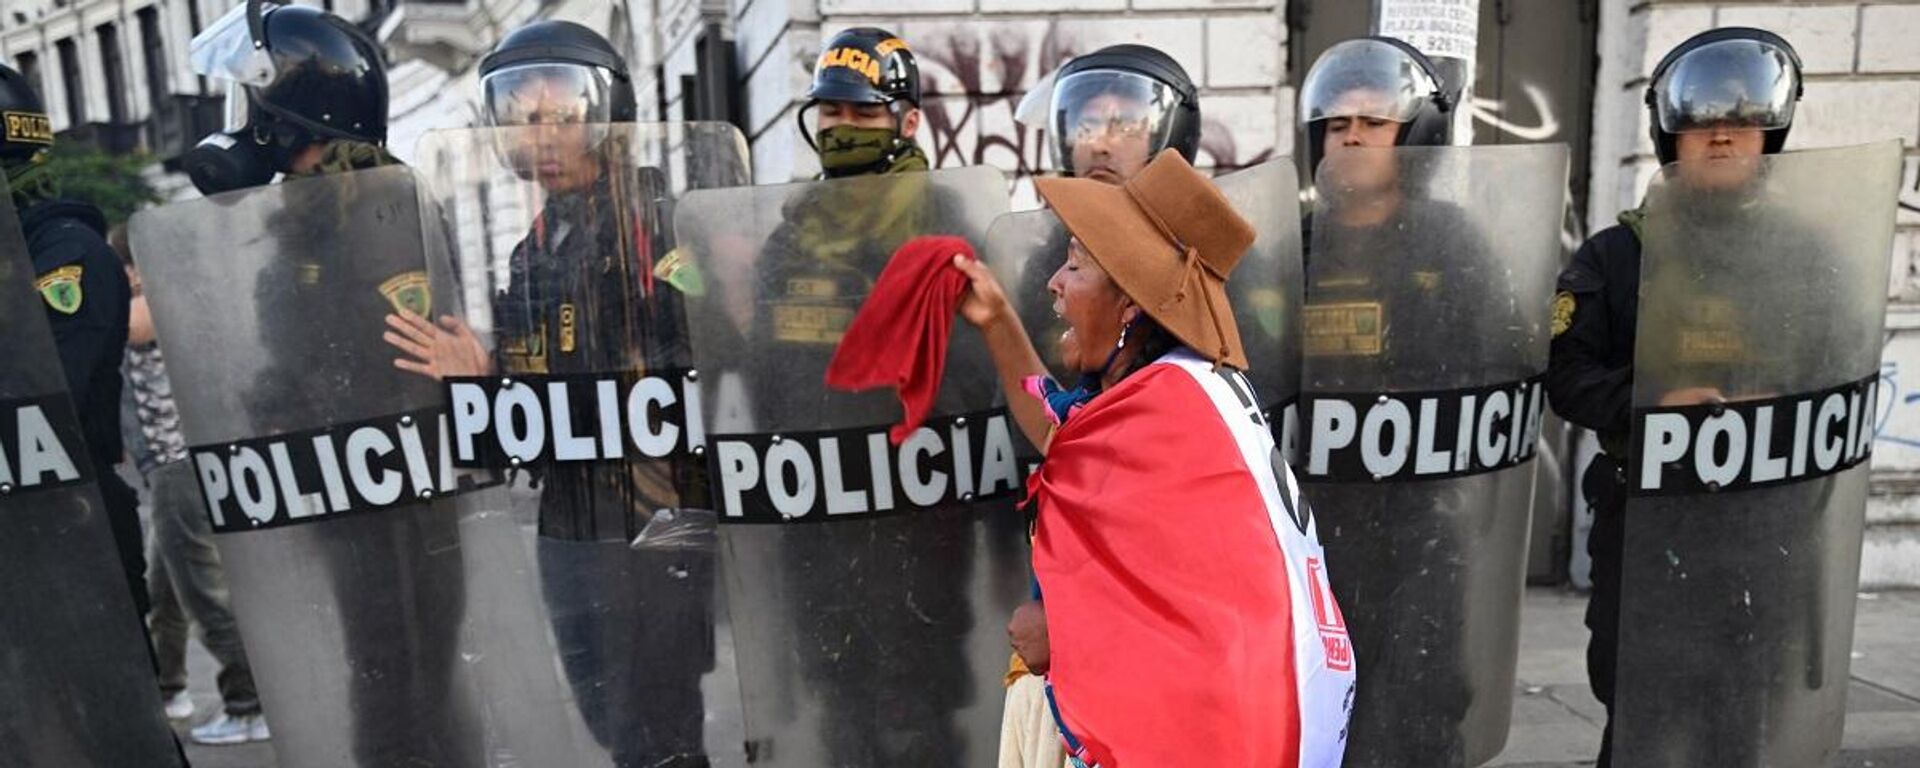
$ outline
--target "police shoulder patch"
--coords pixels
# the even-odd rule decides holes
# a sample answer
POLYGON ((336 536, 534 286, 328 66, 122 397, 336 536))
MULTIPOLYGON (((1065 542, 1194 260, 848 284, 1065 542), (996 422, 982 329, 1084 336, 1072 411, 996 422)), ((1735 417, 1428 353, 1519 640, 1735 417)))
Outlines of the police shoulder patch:
POLYGON ((379 291, 396 310, 404 310, 424 318, 429 317, 431 312, 431 294, 427 273, 417 270, 402 273, 388 279, 379 286, 379 291))
POLYGON ((45 301, 54 310, 68 315, 75 314, 83 304, 82 279, 83 267, 76 264, 57 268, 41 275, 36 279, 35 287, 45 301))
POLYGON ((1553 305, 1551 334, 1557 338, 1570 328, 1576 305, 1576 300, 1573 294, 1567 291, 1561 291, 1556 294, 1553 305))

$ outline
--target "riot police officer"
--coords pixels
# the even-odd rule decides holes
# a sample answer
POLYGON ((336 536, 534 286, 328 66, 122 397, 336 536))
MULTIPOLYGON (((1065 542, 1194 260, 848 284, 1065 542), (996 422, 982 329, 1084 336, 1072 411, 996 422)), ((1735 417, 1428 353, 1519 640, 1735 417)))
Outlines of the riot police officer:
MULTIPOLYGON (((1592 689, 1610 713, 1597 764, 1611 764, 1616 673, 1620 627, 1623 543, 1634 377, 1636 322, 1639 308, 1643 209, 1621 213, 1619 223, 1595 234, 1585 242, 1560 276, 1553 306, 1551 358, 1547 383, 1551 406, 1564 419, 1598 432, 1602 449, 1582 478, 1582 490, 1596 517, 1587 543, 1592 562, 1593 593, 1584 619, 1591 632, 1586 658, 1592 689)), ((1657 159, 1665 163, 1751 157, 1779 152, 1785 143, 1802 90, 1800 60, 1791 45, 1770 31, 1746 28, 1722 28, 1697 35, 1670 51, 1653 71, 1645 97, 1657 159)), ((1676 392, 1664 401, 1670 405, 1721 398, 1717 392, 1676 392)), ((1728 173, 1751 173, 1748 169, 1728 167, 1728 173)))
MULTIPOLYGON (((439 329, 412 313, 390 315, 388 341, 406 355, 395 364, 424 375, 645 375, 690 366, 681 293, 653 277, 653 255, 671 252, 668 180, 660 167, 635 168, 636 97, 627 65, 609 41, 589 28, 566 21, 540 21, 509 33, 478 65, 488 128, 480 138, 538 199, 531 229, 508 256, 508 278, 493 296, 494 353, 489 360, 469 329, 449 316, 439 329)), ((531 468, 539 486, 538 553, 545 600, 564 669, 591 734, 620 768, 704 766, 702 677, 714 664, 712 613, 713 555, 710 549, 628 546, 648 532, 650 523, 690 507, 706 508, 704 471, 696 458, 553 464, 531 468)), ((499 184, 494 195, 509 195, 516 187, 499 184)))
MULTIPOLYGON (((1299 114, 1306 135, 1309 166, 1318 176, 1330 157, 1354 149, 1445 146, 1451 143, 1453 118, 1459 94, 1446 89, 1436 65, 1421 51, 1396 38, 1370 37, 1343 42, 1327 50, 1310 69, 1301 87, 1299 114)), ((1315 184, 1316 195, 1329 201, 1330 216, 1309 216, 1304 231, 1308 269, 1307 299, 1309 307, 1340 302, 1348 292, 1372 293, 1375 282, 1414 281, 1431 293, 1442 289, 1436 276, 1444 267, 1427 261, 1438 254, 1485 252, 1479 244, 1463 243, 1407 250, 1393 274, 1361 274, 1358 262, 1391 245, 1394 232, 1408 229, 1473 237, 1466 227, 1449 227, 1434 222, 1466 221, 1454 204, 1424 193, 1418 174, 1387 152, 1345 153, 1336 184, 1315 184)), ((1463 333, 1477 307, 1454 305, 1450 320, 1394 329, 1402 334, 1426 333, 1426 340, 1400 335, 1394 349, 1382 347, 1377 352, 1399 362, 1414 363, 1419 355, 1475 342, 1477 334, 1463 333)), ((1307 356, 1334 359, 1367 358, 1350 348, 1332 349, 1341 340, 1317 331, 1311 308, 1305 334, 1307 356)))
MULTIPOLYGON (((808 648, 799 658, 800 674, 833 711, 860 715, 827 717, 823 742, 832 764, 957 765, 963 754, 954 713, 973 698, 967 653, 960 640, 974 621, 965 592, 975 533, 964 510, 942 507, 915 511, 922 524, 893 527, 884 520, 852 520, 797 527, 788 532, 780 564, 792 574, 790 602, 779 610, 808 648)), ((930 162, 916 141, 922 93, 919 68, 907 43, 884 29, 861 27, 837 33, 824 44, 799 121, 829 180, 888 175, 898 180, 822 184, 789 200, 782 223, 768 239, 756 281, 759 302, 771 309, 756 320, 756 335, 771 340, 793 380, 821 382, 840 336, 893 250, 954 206, 935 183, 919 178, 930 162)), ((761 410, 811 408, 805 389, 771 381, 754 394, 761 410)))
POLYGON ((905 41, 888 31, 870 26, 845 30, 827 41, 815 66, 807 101, 796 116, 803 138, 817 154, 825 178, 926 170, 930 161, 915 139, 923 117, 920 108, 922 89, 917 61, 905 41))
MULTIPOLYGON (((1394 405, 1394 393, 1425 392, 1461 402, 1454 393, 1515 386, 1530 377, 1523 350, 1543 352, 1544 338, 1529 338, 1508 294, 1512 289, 1483 211, 1470 211, 1470 192, 1447 174, 1481 166, 1473 149, 1448 150, 1458 98, 1426 55, 1397 38, 1369 37, 1342 42, 1325 51, 1301 83, 1299 113, 1318 200, 1307 229, 1302 375, 1303 485, 1323 529, 1333 591, 1345 615, 1359 672, 1347 766, 1470 765, 1490 757, 1505 737, 1514 651, 1496 649, 1517 631, 1521 554, 1512 536, 1484 532, 1524 530, 1524 511, 1503 488, 1531 486, 1531 467, 1445 461, 1453 472, 1392 471, 1338 461, 1334 414, 1349 406, 1369 419, 1394 405)), ((1513 183, 1563 187, 1565 170, 1542 166, 1513 183)), ((1546 264, 1552 253, 1521 254, 1546 264)), ((1499 236, 1523 243, 1521 234, 1502 232, 1499 236)))
POLYGON ((297 6, 282 7, 250 0, 195 37, 192 58, 197 72, 226 84, 226 127, 204 138, 182 158, 183 167, 197 188, 206 195, 270 183, 277 174, 304 175, 362 169, 397 163, 385 150, 388 90, 384 57, 375 42, 351 23, 333 14, 297 6))
MULTIPOLYGON (((800 350, 824 353, 799 355, 795 363, 807 366, 804 376, 816 380, 823 376, 828 355, 857 308, 857 299, 866 294, 868 280, 891 255, 891 247, 920 232, 920 222, 945 202, 936 190, 914 181, 903 181, 882 195, 882 184, 821 185, 791 197, 782 209, 781 223, 768 239, 765 251, 803 256, 795 260, 763 259, 756 287, 760 299, 776 309, 762 320, 772 324, 771 336, 800 350), (817 317, 825 327, 812 327, 817 317)), ((915 174, 930 169, 929 160, 915 138, 921 119, 921 84, 917 61, 905 41, 883 29, 862 27, 845 30, 827 41, 816 64, 808 99, 797 118, 805 139, 815 150, 825 179, 915 174)))
MULTIPOLYGON (((387 313, 403 309, 426 315, 436 300, 414 229, 377 254, 350 254, 310 246, 399 222, 355 219, 346 214, 382 191, 359 183, 357 173, 399 163, 386 150, 388 91, 384 54, 368 33, 330 12, 249 0, 196 36, 190 57, 198 73, 227 85, 227 130, 205 137, 182 161, 195 186, 210 196, 266 185, 278 176, 340 179, 281 185, 284 205, 271 206, 259 247, 273 249, 257 276, 258 330, 269 360, 243 398, 260 434, 283 434, 358 417, 353 393, 377 392, 400 401, 439 400, 437 388, 368 355, 387 313)), ((320 697, 292 688, 324 663, 309 656, 286 656, 284 641, 249 647, 268 707, 283 712, 276 735, 290 743, 344 737, 354 765, 480 763, 478 729, 456 680, 461 668, 458 642, 467 598, 459 526, 451 494, 430 502, 316 522, 299 553, 318 564, 339 629, 347 675, 348 717, 339 721, 297 714, 320 697)), ((249 637, 273 637, 277 613, 239 614, 249 637)), ((176 253, 140 253, 150 272, 160 260, 184 257, 176 253)), ((237 557, 228 561, 236 593, 251 576, 236 568, 237 557)), ((192 357, 169 353, 179 372, 192 357)), ((193 342, 170 340, 161 325, 162 347, 193 342)), ((273 594, 266 601, 306 598, 273 594)))
POLYGON ((0 641, 0 677, 11 691, 0 708, 0 746, 9 761, 78 766, 185 766, 186 758, 162 714, 151 647, 143 626, 147 594, 137 581, 142 568, 134 494, 111 468, 120 453, 119 415, 121 383, 112 362, 126 342, 130 295, 126 274, 108 264, 103 215, 90 205, 63 200, 44 162, 54 139, 48 119, 30 85, 18 72, 0 64, 0 207, 0 332, 6 351, 0 358, 0 417, 7 425, 0 437, 0 560, 5 570, 0 609, 8 617, 0 641))
POLYGON ((5 113, 4 135, 0 135, 0 166, 13 190, 13 199, 36 274, 34 286, 43 301, 84 434, 128 586, 136 608, 143 617, 149 608, 137 495, 111 468, 120 461, 123 449, 119 421, 122 384, 118 364, 126 348, 131 286, 106 238, 107 224, 101 211, 93 205, 60 197, 58 183, 44 163, 54 140, 48 116, 24 75, 0 64, 0 111, 5 113))

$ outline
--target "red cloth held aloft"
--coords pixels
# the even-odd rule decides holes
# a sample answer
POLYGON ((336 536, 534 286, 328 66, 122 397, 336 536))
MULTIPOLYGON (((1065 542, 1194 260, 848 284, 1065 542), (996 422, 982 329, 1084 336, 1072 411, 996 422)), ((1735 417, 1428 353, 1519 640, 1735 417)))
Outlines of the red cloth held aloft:
POLYGON ((836 389, 853 391, 895 386, 904 410, 903 419, 890 430, 891 441, 897 445, 922 424, 931 408, 944 374, 950 331, 959 303, 968 289, 968 277, 950 265, 955 254, 975 259, 974 249, 963 238, 950 236, 923 236, 908 241, 895 252, 845 333, 825 374, 825 384, 836 389))

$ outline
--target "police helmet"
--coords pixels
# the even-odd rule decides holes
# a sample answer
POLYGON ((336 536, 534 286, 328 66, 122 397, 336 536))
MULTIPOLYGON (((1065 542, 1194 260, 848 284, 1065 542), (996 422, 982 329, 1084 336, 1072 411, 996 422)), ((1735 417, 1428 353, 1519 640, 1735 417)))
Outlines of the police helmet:
POLYGON ((1453 115, 1459 100, 1458 93, 1448 88, 1441 73, 1429 57, 1404 41, 1392 37, 1374 36, 1344 41, 1329 48, 1313 63, 1300 88, 1299 118, 1308 135, 1308 157, 1316 169, 1324 155, 1325 121, 1335 118, 1368 117, 1400 123, 1396 146, 1439 146, 1451 143, 1453 115))
POLYGON ((1650 119, 1650 134, 1661 164, 1676 161, 1676 134, 1728 126, 1763 129, 1765 136, 1764 152, 1771 154, 1782 150, 1792 125, 1796 106, 1803 93, 1802 64, 1795 49, 1783 38, 1766 30, 1730 26, 1694 35, 1669 52, 1653 71, 1644 97, 1650 119))
POLYGON ((1076 144, 1102 136, 1112 139, 1116 132, 1144 135, 1149 147, 1144 157, 1150 159, 1163 149, 1173 148, 1191 163, 1195 161, 1201 133, 1201 117, 1197 88, 1183 67, 1165 52, 1143 45, 1122 43, 1071 59, 1058 70, 1046 85, 1029 92, 1018 106, 1015 117, 1024 124, 1045 127, 1052 139, 1056 167, 1068 175, 1077 175, 1073 160, 1076 144))
POLYGON ((887 30, 870 27, 857 27, 840 32, 827 42, 815 66, 808 94, 810 102, 833 101, 861 104, 896 104, 919 105, 922 94, 917 61, 905 42, 887 30))
POLYGON ((496 127, 555 121, 591 123, 630 122, 636 119, 637 110, 634 86, 627 64, 607 38, 578 23, 551 20, 532 23, 509 34, 479 63, 479 73, 488 122, 496 127))
POLYGON ((25 76, 12 68, 0 64, 0 124, 0 161, 12 162, 26 159, 51 147, 53 138, 50 121, 40 99, 25 76))
POLYGON ((228 81, 228 131, 251 125, 257 130, 275 129, 292 135, 293 142, 341 139, 383 143, 387 132, 388 88, 384 57, 378 45, 362 30, 334 14, 309 7, 248 0, 194 38, 189 55, 196 73, 228 81))

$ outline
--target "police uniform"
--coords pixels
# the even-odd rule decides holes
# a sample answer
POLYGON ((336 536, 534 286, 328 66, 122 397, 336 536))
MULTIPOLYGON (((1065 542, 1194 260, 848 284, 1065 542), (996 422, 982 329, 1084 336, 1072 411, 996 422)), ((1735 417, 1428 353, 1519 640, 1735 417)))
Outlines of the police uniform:
MULTIPOLYGON (((1581 491, 1596 515, 1588 540, 1593 591, 1584 619, 1592 635, 1587 650, 1587 667, 1594 695, 1607 707, 1611 719, 1619 626, 1623 517, 1627 494, 1625 460, 1632 430, 1631 411, 1641 249, 1638 234, 1625 222, 1608 228, 1587 239, 1559 278, 1552 311, 1552 337, 1546 387, 1551 408, 1565 420, 1597 432, 1604 452, 1596 456, 1581 479, 1581 491)), ((1610 759, 1611 722, 1600 753, 1602 766, 1610 759)), ((1637 214, 1630 214, 1624 221, 1637 223, 1637 214)))
MULTIPOLYGON (((565 671, 591 733, 610 750, 616 766, 704 766, 704 702, 699 681, 715 662, 712 605, 714 568, 712 552, 629 547, 659 510, 707 506, 704 469, 695 459, 677 459, 544 466, 533 471, 539 486, 539 561, 544 595, 565 671)), ((689 365, 684 312, 678 292, 653 277, 652 261, 668 252, 664 175, 647 167, 631 179, 602 179, 589 191, 548 198, 531 231, 510 254, 508 288, 494 298, 500 371, 513 373, 557 375, 623 372, 646 374, 689 365)))
POLYGON ((127 341, 131 287, 120 259, 105 240, 106 223, 99 209, 83 203, 59 200, 32 204, 19 213, 36 274, 35 287, 43 300, 93 464, 120 559, 137 609, 143 616, 150 608, 136 493, 113 470, 124 452, 119 420, 123 382, 119 370, 127 341))

